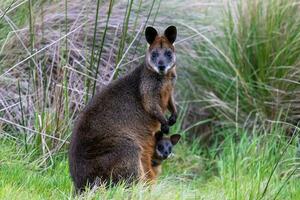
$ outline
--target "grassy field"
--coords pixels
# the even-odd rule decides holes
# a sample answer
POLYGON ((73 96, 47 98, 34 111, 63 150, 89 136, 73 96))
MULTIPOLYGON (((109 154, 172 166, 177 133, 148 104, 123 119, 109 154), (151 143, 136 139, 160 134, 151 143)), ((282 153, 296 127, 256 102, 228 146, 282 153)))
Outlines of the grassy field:
MULTIPOLYGON (((227 132, 227 136, 221 145, 214 145, 209 148, 202 147, 197 143, 188 143, 183 141, 175 148, 175 155, 164 163, 162 175, 154 186, 137 185, 127 188, 122 185, 109 189, 101 188, 96 191, 89 191, 77 198, 96 199, 214 199, 299 199, 300 193, 299 187, 300 181, 297 169, 300 164, 295 158, 297 148, 294 136, 292 140, 280 134, 283 130, 275 129, 271 132, 266 132, 259 135, 253 134, 250 138, 246 131, 241 130, 239 142, 234 141, 234 134, 227 132)), ((38 166, 32 158, 31 153, 24 153, 21 147, 9 140, 5 140, 1 142, 0 167, 0 199, 74 199, 72 184, 69 176, 67 160, 65 152, 55 156, 53 166, 46 169, 42 166, 38 166)))
POLYGON ((104 1, 96 0, 87 0, 86 5, 79 0, 52 1, 44 0, 5 0, 0 2, 0 199, 186 199, 199 199, 258 200, 265 199, 296 200, 300 199, 300 151, 299 138, 300 72, 299 68, 300 58, 300 15, 299 2, 295 0, 247 0, 229 1, 215 0, 169 1, 117 0, 104 1), (146 44, 143 33, 146 25, 153 25, 161 31, 169 25, 175 25, 178 29, 178 38, 176 43, 178 78, 176 89, 177 106, 180 111, 179 120, 170 132, 182 134, 183 138, 175 148, 175 155, 164 163, 163 172, 156 184, 151 186, 138 184, 128 188, 121 184, 117 187, 107 188, 101 187, 94 191, 88 191, 80 196, 75 196, 68 169, 67 154, 69 140, 74 120, 85 105, 95 92, 143 61, 146 44))

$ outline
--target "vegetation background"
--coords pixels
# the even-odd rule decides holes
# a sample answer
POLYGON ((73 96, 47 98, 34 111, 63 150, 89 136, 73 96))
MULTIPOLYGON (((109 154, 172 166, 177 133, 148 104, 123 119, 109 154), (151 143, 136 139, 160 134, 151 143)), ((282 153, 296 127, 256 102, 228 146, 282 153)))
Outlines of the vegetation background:
POLYGON ((300 148, 299 141, 300 95, 300 11, 300 2, 296 0, 182 0, 126 0, 84 0, 1 0, 0 5, 0 184, 0 199, 71 199, 75 198, 94 199, 282 199, 300 199, 300 148), (157 27, 161 32, 169 25, 177 26, 179 35, 176 42, 178 81, 176 87, 176 98, 180 114, 179 120, 171 132, 179 132, 184 138, 175 149, 175 155, 164 163, 163 172, 156 185, 150 187, 140 184, 127 188, 122 183, 117 187, 88 191, 80 197, 75 197, 68 170, 67 159, 67 151, 73 122, 79 112, 95 92, 143 61, 146 44, 143 31, 148 24, 157 27))

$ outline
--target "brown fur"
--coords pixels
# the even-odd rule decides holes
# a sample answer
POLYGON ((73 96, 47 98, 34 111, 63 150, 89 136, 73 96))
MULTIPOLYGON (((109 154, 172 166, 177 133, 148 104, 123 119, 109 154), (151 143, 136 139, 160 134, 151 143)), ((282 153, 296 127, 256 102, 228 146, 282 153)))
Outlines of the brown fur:
POLYGON ((159 47, 164 48, 170 48, 174 51, 175 50, 174 47, 168 40, 165 36, 159 36, 157 37, 156 37, 153 43, 149 46, 149 50, 153 50, 151 49, 159 47))
MULTIPOLYGON (((151 166, 151 159, 155 146, 155 139, 153 134, 159 130, 161 125, 168 125, 168 121, 164 115, 165 111, 169 109, 176 121, 177 112, 172 95, 174 85, 174 81, 176 77, 175 66, 163 76, 151 70, 145 63, 135 69, 125 76, 113 82, 91 100, 79 116, 75 124, 72 135, 69 153, 70 173, 75 185, 76 190, 83 190, 86 184, 94 185, 97 177, 99 178, 101 183, 108 182, 117 183, 123 180, 129 182, 140 179, 150 181, 154 179, 156 174, 151 166)), ((157 45, 162 42, 162 45, 173 46, 162 36, 157 36, 156 41, 149 47, 157 45)))

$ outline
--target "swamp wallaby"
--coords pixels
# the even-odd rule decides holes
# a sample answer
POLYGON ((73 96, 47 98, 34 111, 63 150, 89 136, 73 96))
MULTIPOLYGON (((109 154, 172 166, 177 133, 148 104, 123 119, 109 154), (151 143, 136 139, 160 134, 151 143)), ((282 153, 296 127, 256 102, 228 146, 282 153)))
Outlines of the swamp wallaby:
POLYGON ((155 142, 154 133, 160 130, 167 134, 170 126, 176 123, 177 113, 173 97, 173 90, 176 77, 175 64, 176 58, 173 44, 176 38, 177 32, 176 27, 170 26, 165 31, 163 35, 159 36, 156 30, 152 27, 147 27, 145 33, 146 39, 149 44, 145 57, 145 62, 126 75, 112 82, 101 91, 94 96, 78 117, 75 123, 70 143, 69 156, 70 171, 76 190, 83 191, 86 185, 93 186, 96 179, 103 183, 117 183, 120 181, 130 182, 142 179, 147 181, 151 181, 155 175, 151 166, 151 160, 154 152, 155 142), (164 114, 168 109, 171 114, 169 119, 165 118, 164 114))

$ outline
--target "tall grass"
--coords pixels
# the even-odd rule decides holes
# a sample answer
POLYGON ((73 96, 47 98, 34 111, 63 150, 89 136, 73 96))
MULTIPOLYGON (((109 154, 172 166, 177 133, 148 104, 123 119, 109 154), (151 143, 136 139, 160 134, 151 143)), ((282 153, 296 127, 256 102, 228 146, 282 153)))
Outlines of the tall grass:
POLYGON ((222 23, 217 27, 216 31, 208 35, 202 35, 204 42, 193 45, 198 54, 191 63, 197 67, 190 67, 191 77, 193 84, 199 85, 198 91, 193 93, 197 99, 201 99, 207 103, 204 104, 210 106, 209 110, 213 113, 224 123, 233 124, 235 121, 236 93, 239 93, 239 117, 238 121, 240 125, 254 126, 258 124, 265 126, 266 120, 287 120, 292 123, 296 123, 299 118, 299 93, 300 89, 299 80, 299 54, 300 36, 299 32, 300 24, 300 15, 299 8, 297 1, 291 0, 260 0, 256 1, 229 1, 224 10, 222 23), (236 82, 239 82, 239 87, 235 88, 236 82))
POLYGON ((106 23, 103 34, 100 46, 100 49, 98 53, 97 63, 94 77, 93 86, 93 91, 92 89, 93 93, 92 93, 94 96, 96 89, 96 81, 98 77, 100 62, 101 64, 101 60, 104 44, 104 43, 106 36, 107 31, 110 17, 112 10, 114 1, 112 0, 110 0, 108 12, 107 16, 106 23))

